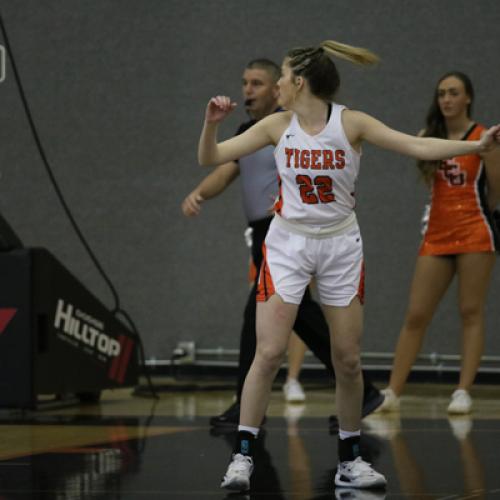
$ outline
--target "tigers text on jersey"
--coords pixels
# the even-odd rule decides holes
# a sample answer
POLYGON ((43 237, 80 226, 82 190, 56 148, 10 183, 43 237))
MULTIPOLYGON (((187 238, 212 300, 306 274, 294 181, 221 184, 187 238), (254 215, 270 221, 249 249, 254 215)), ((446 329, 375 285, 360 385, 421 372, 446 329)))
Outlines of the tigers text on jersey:
POLYGON ((360 163, 360 154, 353 149, 346 136, 341 121, 341 115, 345 107, 332 102, 331 113, 325 128, 317 135, 309 135, 302 130, 298 121, 297 115, 293 114, 289 125, 280 139, 274 153, 278 170, 280 191, 275 207, 276 212, 286 219, 300 223, 321 226, 339 223, 352 213, 355 205, 355 182, 358 176, 360 163))
MULTIPOLYGON (((486 175, 483 162, 480 156, 471 154, 444 160, 434 175, 429 219, 420 250, 418 255, 446 255, 466 253, 494 251, 496 246, 491 215, 487 205, 486 196, 486 175)), ((477 124, 470 128, 463 140, 479 140, 485 128, 477 124)))

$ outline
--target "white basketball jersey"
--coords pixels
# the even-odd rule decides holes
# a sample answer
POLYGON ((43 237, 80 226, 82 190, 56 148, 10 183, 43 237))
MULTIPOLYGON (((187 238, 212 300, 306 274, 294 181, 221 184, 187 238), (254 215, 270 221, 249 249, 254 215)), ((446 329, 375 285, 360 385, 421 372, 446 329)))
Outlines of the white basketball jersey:
POLYGON ((321 226, 336 224, 346 219, 353 211, 355 204, 355 183, 358 176, 360 163, 360 154, 353 149, 346 136, 341 121, 341 115, 345 106, 332 103, 331 113, 327 124, 319 134, 312 136, 304 132, 299 125, 297 115, 293 114, 291 121, 276 147, 274 153, 279 175, 280 194, 275 206, 276 212, 286 219, 300 223, 321 226))

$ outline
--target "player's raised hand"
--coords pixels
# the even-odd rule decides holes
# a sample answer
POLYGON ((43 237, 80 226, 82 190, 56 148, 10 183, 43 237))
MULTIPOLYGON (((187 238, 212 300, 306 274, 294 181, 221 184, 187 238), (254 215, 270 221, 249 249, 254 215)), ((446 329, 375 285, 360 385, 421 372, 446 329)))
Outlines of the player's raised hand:
POLYGON ((480 147, 482 152, 488 152, 500 145, 500 124, 498 124, 489 128, 482 136, 480 142, 480 147))
POLYGON ((228 114, 230 114, 237 104, 234 102, 232 102, 230 98, 226 96, 217 96, 211 98, 207 105, 205 118, 208 123, 218 123, 222 121, 228 114))

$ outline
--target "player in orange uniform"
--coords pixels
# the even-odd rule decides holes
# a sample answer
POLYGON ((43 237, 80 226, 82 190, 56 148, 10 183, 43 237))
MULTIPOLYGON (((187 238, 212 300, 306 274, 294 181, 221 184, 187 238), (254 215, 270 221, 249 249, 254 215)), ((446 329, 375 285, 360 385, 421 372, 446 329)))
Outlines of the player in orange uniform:
MULTIPOLYGON (((492 210, 498 201, 494 180, 500 167, 500 161, 498 149, 488 153, 464 155, 440 162, 419 162, 418 166, 432 190, 429 218, 417 259, 406 316, 397 345, 393 367, 388 388, 384 390, 385 399, 379 411, 390 411, 399 409, 399 398, 407 378, 420 350, 428 326, 438 305, 456 274, 458 279, 460 312, 462 323, 462 359, 459 383, 452 396, 448 409, 450 414, 463 414, 471 412, 472 402, 469 393, 479 366, 484 344, 484 307, 498 242, 493 229, 492 210)), ((486 129, 472 120, 471 115, 474 93, 471 81, 465 74, 458 72, 449 72, 439 79, 432 104, 427 117, 427 126, 421 135, 471 141, 480 139, 486 129)))

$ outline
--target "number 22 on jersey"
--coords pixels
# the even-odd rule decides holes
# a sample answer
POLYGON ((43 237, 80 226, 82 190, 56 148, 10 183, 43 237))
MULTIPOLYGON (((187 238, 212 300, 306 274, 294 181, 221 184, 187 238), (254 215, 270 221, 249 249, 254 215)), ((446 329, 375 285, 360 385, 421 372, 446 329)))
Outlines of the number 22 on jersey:
POLYGON ((296 175, 296 182, 299 187, 300 195, 303 202, 307 204, 329 203, 335 201, 335 197, 332 191, 333 189, 332 180, 330 177, 321 175, 316 176, 312 179, 309 175, 296 175))

